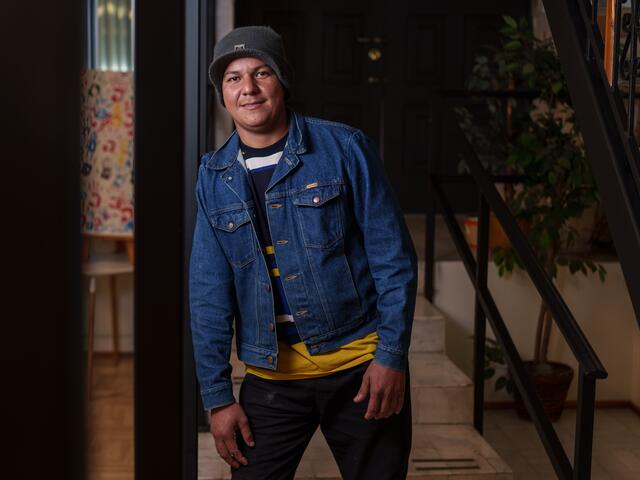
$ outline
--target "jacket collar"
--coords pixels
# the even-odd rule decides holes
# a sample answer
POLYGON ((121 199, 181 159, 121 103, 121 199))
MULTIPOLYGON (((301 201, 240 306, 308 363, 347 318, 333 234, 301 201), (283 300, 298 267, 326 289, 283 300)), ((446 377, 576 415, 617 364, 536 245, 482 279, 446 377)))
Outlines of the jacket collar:
MULTIPOLYGON (((306 122, 303 115, 287 107, 289 114, 288 134, 285 151, 291 154, 303 154, 306 150, 307 139, 306 122)), ((212 154, 207 161, 206 166, 216 170, 226 169, 236 161, 239 148, 239 135, 235 129, 221 147, 212 154)))

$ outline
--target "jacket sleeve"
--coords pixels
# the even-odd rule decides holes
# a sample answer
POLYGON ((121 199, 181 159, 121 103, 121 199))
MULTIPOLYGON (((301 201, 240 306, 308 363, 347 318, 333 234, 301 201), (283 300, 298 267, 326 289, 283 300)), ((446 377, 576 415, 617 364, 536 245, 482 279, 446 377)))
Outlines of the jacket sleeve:
POLYGON ((363 235, 364 245, 370 269, 378 295, 377 306, 379 317, 377 332, 379 339, 375 354, 374 362, 390 368, 405 370, 410 345, 417 287, 417 255, 398 201, 389 182, 379 155, 376 148, 368 137, 360 130, 356 130, 351 136, 349 142, 349 160, 347 170, 352 188, 354 215, 363 235))
POLYGON ((235 298, 234 282, 232 269, 218 241, 217 237, 209 220, 204 202, 201 165, 196 185, 197 212, 190 259, 189 274, 189 295, 192 339, 193 343, 197 377, 200 385, 203 406, 207 410, 235 402, 232 389, 230 357, 233 334, 233 325, 235 298))

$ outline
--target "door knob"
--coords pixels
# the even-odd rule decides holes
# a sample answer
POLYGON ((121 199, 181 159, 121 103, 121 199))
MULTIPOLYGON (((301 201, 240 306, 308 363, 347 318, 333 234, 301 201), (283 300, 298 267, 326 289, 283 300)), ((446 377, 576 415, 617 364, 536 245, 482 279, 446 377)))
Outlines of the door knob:
POLYGON ((382 58, 382 53, 380 49, 374 47, 374 48, 369 49, 368 54, 367 53, 368 57, 371 61, 378 61, 382 58))

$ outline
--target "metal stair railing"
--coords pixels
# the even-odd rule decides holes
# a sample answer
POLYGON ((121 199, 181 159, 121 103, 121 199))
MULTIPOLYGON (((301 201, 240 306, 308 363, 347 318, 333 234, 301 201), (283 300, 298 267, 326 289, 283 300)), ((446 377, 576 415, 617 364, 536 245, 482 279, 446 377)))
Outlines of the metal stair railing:
MULTIPOLYGON (((475 183, 479 191, 479 204, 477 254, 475 259, 442 187, 448 178, 434 173, 430 174, 430 203, 437 201, 440 205, 443 218, 475 290, 474 337, 474 426, 481 434, 483 429, 484 403, 484 364, 486 333, 486 319, 490 323, 503 354, 514 382, 520 393, 558 478, 565 480, 588 480, 591 476, 593 428, 595 408, 595 380, 607 378, 607 373, 580 327, 525 237, 511 212, 494 185, 495 181, 510 181, 505 177, 491 177, 485 170, 464 133, 465 151, 464 159, 471 173, 470 177, 475 183), (492 210, 522 261, 537 290, 548 307, 557 326, 579 363, 576 425, 573 466, 559 438, 525 369, 513 340, 487 285, 487 275, 489 256, 489 217, 492 210)), ((427 212, 427 228, 435 228, 435 209, 433 205, 427 212)), ((427 244, 427 256, 433 258, 433 244, 427 244)))
POLYGON ((636 79, 639 70, 638 49, 640 0, 629 0, 630 10, 625 16, 622 9, 623 0, 609 0, 605 3, 597 0, 543 0, 551 31, 568 84, 573 106, 583 135, 587 155, 592 167, 602 202, 638 323, 640 325, 640 217, 640 152, 636 135, 636 79), (605 44, 598 25, 598 8, 604 4, 615 19, 608 34, 610 39, 607 45, 610 54, 605 56, 605 44), (625 81, 628 87, 626 93, 621 86, 625 81), (627 38, 622 42, 623 33, 627 38))

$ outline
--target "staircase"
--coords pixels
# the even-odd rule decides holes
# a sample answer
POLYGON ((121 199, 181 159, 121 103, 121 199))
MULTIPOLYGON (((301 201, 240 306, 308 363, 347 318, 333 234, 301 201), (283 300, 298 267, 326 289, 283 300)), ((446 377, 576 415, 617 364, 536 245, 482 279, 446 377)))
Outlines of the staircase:
MULTIPOLYGON (((473 388, 471 381, 444 353, 445 337, 445 316, 422 296, 423 287, 421 282, 424 276, 420 274, 409 361, 410 365, 413 427, 413 439, 409 465, 409 478, 482 480, 487 479, 513 479, 511 469, 472 426, 473 388)), ((296 479, 305 480, 317 479, 336 480, 341 478, 337 465, 321 433, 318 428, 304 454, 296 474, 296 479)), ((229 466, 220 459, 215 449, 212 436, 208 433, 199 433, 199 459, 198 480, 219 480, 231 478, 229 466)), ((237 398, 245 367, 232 353, 234 392, 237 398)), ((420 261, 419 272, 424 270, 424 261, 420 261)))

